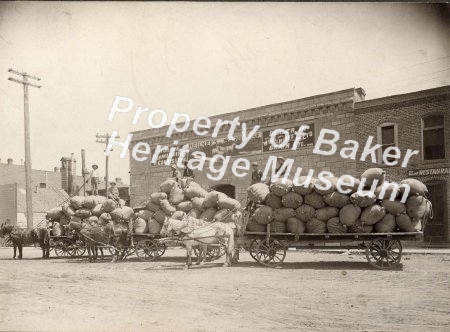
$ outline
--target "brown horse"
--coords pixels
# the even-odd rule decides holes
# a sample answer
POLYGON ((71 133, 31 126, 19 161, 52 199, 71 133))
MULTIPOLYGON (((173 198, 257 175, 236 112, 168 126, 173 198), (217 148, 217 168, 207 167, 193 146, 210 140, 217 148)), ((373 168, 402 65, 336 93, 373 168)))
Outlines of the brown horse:
POLYGON ((37 243, 41 247, 43 254, 42 258, 44 259, 49 258, 50 244, 50 238, 48 229, 42 227, 29 230, 17 227, 13 225, 6 224, 2 224, 0 230, 0 237, 7 237, 11 242, 14 248, 14 252, 13 259, 17 258, 16 257, 16 250, 18 249, 19 252, 18 259, 22 259, 22 254, 23 246, 32 244, 36 245, 37 243))
POLYGON ((119 251, 121 251, 121 258, 123 258, 125 254, 125 248, 127 245, 127 233, 128 227, 119 222, 117 223, 111 222, 104 226, 95 223, 83 222, 77 222, 71 221, 69 224, 69 229, 74 230, 79 233, 85 242, 89 258, 89 262, 95 261, 98 257, 97 249, 102 249, 98 247, 108 246, 114 249, 113 262, 117 260, 119 255, 119 251))

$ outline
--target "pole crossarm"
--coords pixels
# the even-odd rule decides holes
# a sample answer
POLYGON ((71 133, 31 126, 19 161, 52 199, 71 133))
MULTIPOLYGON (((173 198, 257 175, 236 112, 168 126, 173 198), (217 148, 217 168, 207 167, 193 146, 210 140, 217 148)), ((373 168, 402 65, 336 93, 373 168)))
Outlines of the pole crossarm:
POLYGON ((33 79, 39 81, 41 80, 41 78, 31 75, 30 75, 25 72, 21 72, 11 69, 9 69, 8 72, 18 75, 25 76, 25 77, 33 79))
POLYGON ((33 84, 29 82, 27 82, 21 81, 11 77, 9 77, 8 80, 21 84, 26 85, 32 86, 37 88, 41 88, 43 86, 33 84))

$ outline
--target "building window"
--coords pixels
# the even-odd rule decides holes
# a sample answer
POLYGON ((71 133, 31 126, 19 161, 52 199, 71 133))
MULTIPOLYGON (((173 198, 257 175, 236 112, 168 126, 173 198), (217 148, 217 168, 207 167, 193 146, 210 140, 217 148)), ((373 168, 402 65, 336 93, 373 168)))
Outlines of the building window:
MULTIPOLYGON (((398 138, 397 125, 393 123, 386 123, 377 127, 378 144, 381 144, 381 149, 378 150, 378 160, 380 165, 384 164, 382 157, 385 150, 390 147, 398 147, 398 138)), ((387 158, 387 162, 393 162, 397 159, 390 157, 392 158, 387 158)))
POLYGON ((424 160, 445 159, 445 149, 444 126, 444 118, 443 114, 437 114, 439 115, 434 115, 423 118, 423 156, 424 160))

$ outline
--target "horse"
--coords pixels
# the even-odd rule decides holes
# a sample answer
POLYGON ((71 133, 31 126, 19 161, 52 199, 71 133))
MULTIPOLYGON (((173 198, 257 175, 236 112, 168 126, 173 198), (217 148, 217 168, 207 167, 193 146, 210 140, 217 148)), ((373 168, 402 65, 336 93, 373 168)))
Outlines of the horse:
POLYGON ((17 248, 19 252, 18 259, 22 259, 22 250, 24 245, 35 244, 37 243, 41 247, 43 255, 42 258, 45 259, 49 258, 50 244, 50 237, 48 228, 41 227, 29 230, 17 227, 13 225, 6 224, 2 224, 0 228, 0 237, 8 237, 12 244, 14 249, 13 259, 16 259, 16 254, 17 248))
MULTIPOLYGON (((127 235, 128 227, 119 222, 119 223, 110 222, 104 226, 94 223, 83 222, 83 223, 71 221, 69 224, 69 229, 78 232, 83 239, 85 243, 89 258, 89 262, 95 261, 98 257, 98 249, 100 249, 103 257, 103 249, 98 247, 107 245, 115 248, 115 253, 112 260, 114 262, 118 259, 119 253, 119 248, 125 247, 127 244, 127 235)), ((125 254, 125 250, 122 249, 121 260, 125 254)))
POLYGON ((201 264, 206 256, 207 249, 207 245, 225 245, 226 261, 223 266, 232 266, 235 247, 234 241, 235 229, 239 231, 242 224, 242 214, 238 210, 231 219, 235 222, 226 223, 220 222, 207 223, 191 218, 186 218, 181 221, 168 218, 164 223, 161 232, 162 235, 168 235, 174 233, 180 235, 180 240, 186 248, 186 255, 187 259, 185 269, 189 269, 192 264, 192 248, 199 245, 199 252, 196 265, 201 264))

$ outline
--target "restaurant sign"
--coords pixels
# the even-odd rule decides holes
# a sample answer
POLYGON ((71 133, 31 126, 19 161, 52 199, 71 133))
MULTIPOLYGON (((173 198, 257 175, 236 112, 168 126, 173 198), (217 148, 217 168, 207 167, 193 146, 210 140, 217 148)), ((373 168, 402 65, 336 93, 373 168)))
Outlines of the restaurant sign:
POLYGON ((419 176, 438 175, 443 175, 450 174, 450 167, 445 167, 443 168, 433 168, 414 170, 409 170, 408 172, 408 176, 419 176))

